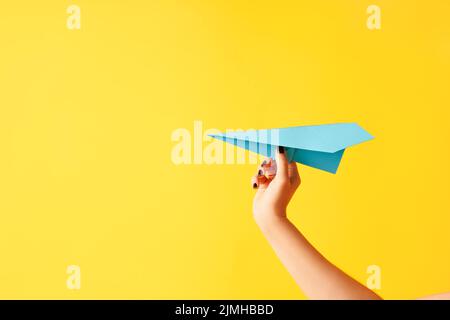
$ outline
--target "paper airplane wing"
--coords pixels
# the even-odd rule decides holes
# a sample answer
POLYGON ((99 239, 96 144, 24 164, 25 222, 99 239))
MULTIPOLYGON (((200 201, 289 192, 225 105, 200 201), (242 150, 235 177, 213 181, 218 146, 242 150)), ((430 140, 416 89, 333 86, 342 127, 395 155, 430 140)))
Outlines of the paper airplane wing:
POLYGON ((274 159, 276 146, 284 146, 287 151, 287 156, 289 161, 294 161, 332 173, 336 173, 344 151, 348 147, 373 139, 373 137, 356 123, 341 123, 337 124, 333 124, 309 126, 302 126, 285 128, 256 130, 238 131, 229 132, 222 134, 210 135, 215 138, 263 155, 274 159))

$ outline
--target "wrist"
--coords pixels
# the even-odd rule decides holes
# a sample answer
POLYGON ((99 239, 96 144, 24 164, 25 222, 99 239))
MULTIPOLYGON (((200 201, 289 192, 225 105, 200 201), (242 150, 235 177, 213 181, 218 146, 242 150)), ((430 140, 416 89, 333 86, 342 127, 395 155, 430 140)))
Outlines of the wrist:
POLYGON ((259 215, 254 217, 256 223, 263 233, 265 233, 269 232, 274 229, 275 229, 280 225, 289 222, 285 212, 281 212, 264 215, 259 215))

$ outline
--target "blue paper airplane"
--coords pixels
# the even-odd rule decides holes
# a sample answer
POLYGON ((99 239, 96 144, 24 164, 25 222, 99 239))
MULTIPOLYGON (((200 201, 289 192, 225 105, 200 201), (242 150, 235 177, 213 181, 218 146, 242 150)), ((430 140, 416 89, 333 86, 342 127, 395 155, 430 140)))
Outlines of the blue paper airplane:
POLYGON ((264 156, 274 158, 277 146, 284 146, 289 161, 293 161, 329 172, 336 173, 344 151, 348 147, 373 139, 371 135, 356 123, 340 123, 333 124, 302 126, 284 128, 227 132, 223 134, 213 134, 212 137, 251 151, 258 153, 264 156))

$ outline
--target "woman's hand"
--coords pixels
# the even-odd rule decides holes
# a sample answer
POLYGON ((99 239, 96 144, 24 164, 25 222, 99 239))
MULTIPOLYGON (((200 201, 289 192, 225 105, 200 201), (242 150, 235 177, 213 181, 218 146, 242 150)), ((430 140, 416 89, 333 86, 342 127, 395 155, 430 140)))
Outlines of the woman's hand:
POLYGON ((252 184, 253 188, 258 189, 254 198, 253 207, 254 218, 259 226, 263 228, 269 225, 275 220, 281 218, 286 218, 286 208, 290 200, 301 182, 296 163, 294 162, 288 163, 286 156, 284 147, 279 146, 276 156, 276 161, 268 159, 263 162, 258 169, 257 175, 252 178, 252 184))
POLYGON ((312 299, 381 299, 378 295, 356 281, 331 263, 316 250, 286 217, 286 207, 301 182, 295 162, 288 163, 283 147, 279 147, 276 157, 276 167, 274 161, 266 160, 260 167, 257 174, 252 181, 253 187, 258 189, 254 198, 253 209, 255 219, 265 237, 271 245, 277 255, 288 271, 307 296, 312 299))

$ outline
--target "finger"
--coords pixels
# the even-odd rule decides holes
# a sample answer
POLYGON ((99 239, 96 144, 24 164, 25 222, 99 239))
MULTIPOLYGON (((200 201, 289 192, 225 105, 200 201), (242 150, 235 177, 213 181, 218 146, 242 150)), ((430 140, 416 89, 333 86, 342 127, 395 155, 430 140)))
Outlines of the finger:
POLYGON ((277 168, 276 162, 271 160, 269 166, 265 165, 260 167, 258 171, 258 175, 263 175, 268 179, 270 180, 274 178, 276 174, 277 168))
POLYGON ((257 189, 258 187, 258 178, 257 176, 253 176, 251 180, 251 184, 253 189, 257 189))
POLYGON ((267 176, 265 177, 272 180, 276 172, 276 169, 273 168, 275 162, 273 159, 269 158, 265 158, 262 162, 260 166, 258 168, 258 175, 262 175, 267 176))
POLYGON ((266 183, 268 179, 266 175, 265 176, 266 169, 262 167, 261 166, 258 170, 256 177, 257 179, 258 187, 262 184, 266 183))
POLYGON ((267 168, 271 166, 273 162, 274 161, 270 158, 266 158, 261 164, 262 169, 263 168, 267 168))
POLYGON ((299 174, 297 165, 295 161, 293 161, 288 164, 288 170, 289 178, 292 184, 296 184, 300 183, 301 179, 299 174))
POLYGON ((283 146, 279 146, 277 152, 276 152, 277 172, 276 179, 286 179, 286 181, 289 177, 288 168, 288 161, 286 156, 285 149, 283 146))
POLYGON ((263 175, 258 174, 258 175, 253 176, 251 180, 252 188, 254 189, 261 188, 265 189, 267 187, 270 182, 267 178, 263 175))
POLYGON ((270 182, 269 178, 268 180, 263 174, 263 176, 259 176, 257 177, 258 183, 258 190, 264 190, 269 186, 270 182))

